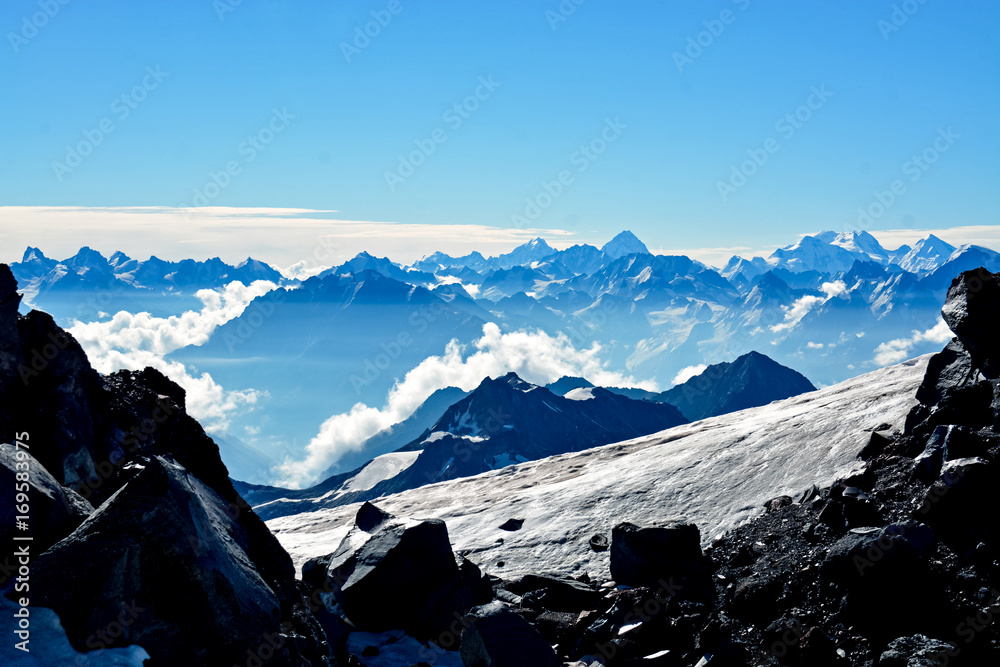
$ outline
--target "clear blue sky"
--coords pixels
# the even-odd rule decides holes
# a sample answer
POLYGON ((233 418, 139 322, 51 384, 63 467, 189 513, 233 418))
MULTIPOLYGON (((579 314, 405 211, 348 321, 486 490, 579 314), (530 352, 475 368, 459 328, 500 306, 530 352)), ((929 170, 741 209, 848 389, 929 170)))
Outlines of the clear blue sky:
POLYGON ((504 226, 564 168, 573 172, 573 182, 532 224, 537 227, 570 230, 597 241, 627 226, 655 249, 790 244, 798 232, 846 228, 874 195, 900 177, 909 158, 932 145, 940 127, 960 136, 878 221, 873 229, 927 229, 1000 223, 1000 75, 1000 4, 984 1, 857 0, 700 2, 587 0, 552 28, 560 0, 399 1, 402 10, 348 63, 341 46, 390 2, 243 0, 220 18, 218 6, 234 0, 69 1, 29 39, 11 39, 39 9, 39 0, 5 0, 1 5, 0 206, 190 206, 194 190, 233 159, 241 172, 211 201, 213 205, 329 209, 350 220, 504 226), (448 139, 392 192, 384 174, 439 127, 448 139), (770 137, 780 148, 725 202, 717 184, 770 137), (60 183, 52 166, 106 118, 114 131, 60 183), (251 163, 240 143, 268 124, 276 107, 296 116, 251 163), (610 117, 628 126, 582 173, 573 152, 598 137, 610 117), (814 85, 833 93, 790 138, 775 123, 807 101, 814 85), (500 84, 457 129, 445 113, 475 91, 481 76, 500 84), (681 72, 674 57, 726 10, 730 21, 681 72), (168 74, 126 118, 116 98, 142 83, 148 66, 168 74), (885 32, 895 4, 919 7, 896 31, 885 32))

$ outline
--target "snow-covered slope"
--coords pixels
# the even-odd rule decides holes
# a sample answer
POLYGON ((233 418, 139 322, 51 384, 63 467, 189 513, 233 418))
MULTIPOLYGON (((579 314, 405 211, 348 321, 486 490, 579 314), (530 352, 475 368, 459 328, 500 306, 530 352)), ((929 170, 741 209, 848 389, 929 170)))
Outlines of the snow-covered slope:
MULTIPOLYGON (((869 431, 884 423, 900 429, 926 368, 927 356, 870 373, 827 388, 764 406, 669 429, 651 436, 518 465, 464 479, 437 484, 383 498, 375 503, 396 516, 445 519, 453 545, 488 572, 504 576, 537 571, 540 563, 550 571, 608 577, 608 553, 591 551, 587 541, 596 533, 609 534, 614 525, 624 520, 644 525, 678 516, 699 525, 704 542, 760 513, 762 502, 779 495, 797 493, 812 484, 828 484, 854 467, 869 431), (526 519, 521 531, 507 532, 497 528, 510 518, 526 519)), ((299 568, 306 559, 333 552, 352 524, 357 504, 274 519, 267 523, 299 568)))

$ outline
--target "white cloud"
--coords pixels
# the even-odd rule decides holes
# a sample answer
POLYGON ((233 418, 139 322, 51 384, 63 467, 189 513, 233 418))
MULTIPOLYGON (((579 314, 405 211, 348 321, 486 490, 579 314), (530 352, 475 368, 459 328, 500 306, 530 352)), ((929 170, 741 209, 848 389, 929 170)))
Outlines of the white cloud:
POLYGON ((783 322, 769 327, 772 332, 777 333, 794 328, 813 308, 824 303, 829 300, 846 292, 847 288, 844 282, 839 281, 823 283, 820 288, 824 296, 812 295, 806 295, 798 299, 789 307, 785 308, 785 318, 783 322))
POLYGON ((105 322, 75 323, 69 330, 85 350, 94 368, 103 374, 120 370, 140 370, 149 366, 161 371, 186 390, 187 412, 202 423, 206 430, 213 433, 224 433, 234 414, 251 406, 263 396, 255 390, 228 391, 215 382, 209 373, 196 374, 179 362, 166 360, 164 355, 186 346, 204 344, 217 327, 240 315, 253 299, 274 289, 276 284, 265 281, 256 281, 250 287, 234 281, 221 290, 200 290, 197 295, 204 305, 200 312, 188 311, 178 316, 159 318, 144 312, 134 314, 121 311, 105 322))
POLYGON ((450 386, 456 386, 467 391, 474 389, 487 377, 497 377, 512 371, 530 383, 546 384, 566 375, 585 377, 600 386, 633 386, 656 390, 652 382, 641 382, 606 369, 598 356, 601 347, 596 344, 587 349, 577 350, 566 335, 552 336, 543 332, 518 332, 503 334, 494 322, 483 326, 483 336, 468 346, 452 341, 441 356, 428 357, 390 389, 385 405, 379 409, 358 402, 349 412, 332 416, 321 425, 319 432, 306 447, 306 457, 300 460, 287 459, 279 468, 280 478, 275 482, 284 486, 300 487, 318 481, 316 477, 348 453, 358 451, 366 440, 379 431, 405 419, 436 390, 450 386))
POLYGON ((674 378, 672 382, 673 385, 678 385, 683 383, 690 379, 699 375, 707 369, 707 364, 699 364, 686 367, 680 370, 674 378))
POLYGON ((910 338, 892 340, 881 344, 876 348, 874 360, 879 366, 883 366, 900 362, 908 358, 913 347, 923 342, 930 342, 940 344, 944 344, 952 338, 953 334, 943 319, 939 319, 934 327, 923 332, 914 330, 910 338))
POLYGON ((806 344, 807 349, 824 349, 825 345, 823 343, 819 343, 811 342, 811 341, 806 344))

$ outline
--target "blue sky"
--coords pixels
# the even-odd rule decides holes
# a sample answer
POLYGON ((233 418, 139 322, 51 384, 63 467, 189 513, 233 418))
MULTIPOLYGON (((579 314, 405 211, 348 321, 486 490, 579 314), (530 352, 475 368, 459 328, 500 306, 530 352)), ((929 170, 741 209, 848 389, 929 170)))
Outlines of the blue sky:
MULTIPOLYGON (((519 219, 557 239, 602 242, 621 229, 630 228, 654 249, 761 248, 789 244, 803 232, 847 229, 898 178, 906 189, 870 226, 869 231, 942 229, 1000 223, 1000 75, 1000 4, 982 1, 909 0, 634 2, 537 0, 355 2, 252 0, 177 0, 173 2, 6 0, 0 7, 0 88, 6 97, 1 108, 0 207, 243 207, 337 211, 309 218, 402 223, 418 230, 441 225, 445 249, 470 250, 492 231, 499 246, 520 240, 519 219), (73 167, 66 147, 97 144, 73 167), (359 30, 375 33, 373 11, 385 22, 367 42, 354 40, 359 30), (756 154, 744 183, 731 172, 756 154), (424 146, 411 175, 399 163, 424 146), (936 160, 915 170, 912 158, 927 151, 936 160), (556 197, 551 195, 562 171, 567 180, 556 197), (476 234, 462 235, 465 224, 478 226, 476 234), (213 190, 211 174, 227 185, 213 190), (795 126, 781 119, 799 112, 795 126), (55 16, 38 18, 46 5, 55 16), (588 144, 604 152, 581 153, 588 144)), ((160 251, 163 256, 227 254, 225 234, 160 251)), ((256 253, 266 260, 290 214, 283 212, 258 230, 256 253)), ((85 216, 51 242, 87 242, 85 216)), ((0 235, 31 217, 22 208, 0 216, 0 235)), ((142 235, 142 225, 121 221, 119 247, 142 235)), ((361 233, 342 241, 348 255, 367 246, 361 233)), ((8 241, 0 260, 23 251, 8 241)))

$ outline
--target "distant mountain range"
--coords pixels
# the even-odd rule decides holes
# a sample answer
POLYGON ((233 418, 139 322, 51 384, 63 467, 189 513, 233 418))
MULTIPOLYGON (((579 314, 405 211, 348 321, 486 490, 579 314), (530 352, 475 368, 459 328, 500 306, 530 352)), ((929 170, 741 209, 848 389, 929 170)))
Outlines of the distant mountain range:
POLYGON ((188 259, 177 262, 165 261, 154 256, 144 261, 135 260, 120 252, 115 252, 108 258, 88 247, 83 247, 76 255, 60 261, 48 258, 37 248, 30 247, 25 250, 22 261, 9 265, 29 305, 47 311, 67 326, 71 320, 93 321, 122 310, 133 312, 146 311, 158 316, 178 314, 186 309, 199 309, 201 304, 194 295, 200 289, 216 289, 237 281, 248 285, 258 280, 280 283, 284 280, 276 269, 261 261, 249 258, 234 266, 227 264, 217 257, 203 261, 188 259))
MULTIPOLYGON (((600 247, 584 244, 558 250, 536 238, 503 255, 488 257, 476 252, 457 258, 438 251, 408 266, 364 253, 305 281, 285 279, 276 269, 251 259, 233 267, 219 260, 168 262, 154 258, 140 262, 117 252, 106 258, 88 247, 67 260, 55 261, 31 247, 12 269, 32 306, 50 311, 58 321, 105 319, 118 310, 147 311, 162 317, 204 307, 194 293, 235 281, 271 280, 280 288, 256 299, 241 315, 216 329, 206 344, 178 349, 167 357, 210 376, 225 388, 254 388, 262 396, 251 412, 234 417, 230 432, 272 457, 296 456, 331 415, 349 412, 357 403, 381 407, 390 389, 425 358, 442 354, 453 340, 460 350, 481 338, 488 323, 504 332, 537 331, 564 337, 577 351, 599 345, 599 358, 606 368, 668 390, 684 369, 729 362, 755 350, 806 375, 818 386, 833 384, 889 362, 935 350, 942 344, 933 334, 950 280, 960 272, 980 267, 1000 271, 1000 253, 976 245, 954 246, 932 235, 912 245, 886 250, 872 234, 823 232, 805 237, 765 257, 734 257, 719 269, 682 255, 656 255, 627 230, 600 247), (273 443, 285 446, 279 456, 273 443)), ((361 453, 344 463, 355 467, 367 461, 361 453)))

